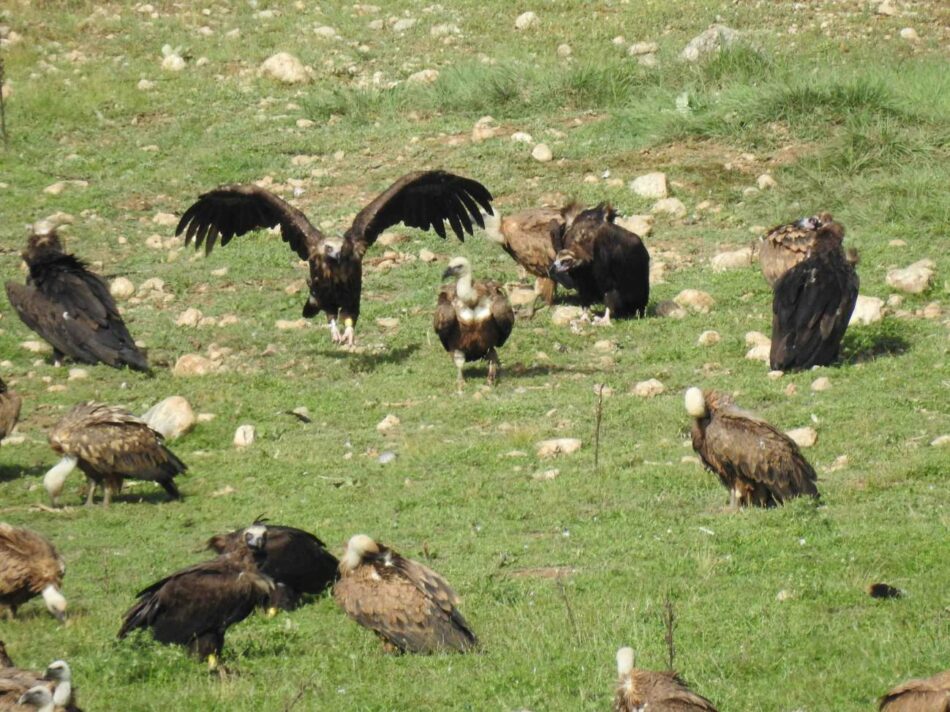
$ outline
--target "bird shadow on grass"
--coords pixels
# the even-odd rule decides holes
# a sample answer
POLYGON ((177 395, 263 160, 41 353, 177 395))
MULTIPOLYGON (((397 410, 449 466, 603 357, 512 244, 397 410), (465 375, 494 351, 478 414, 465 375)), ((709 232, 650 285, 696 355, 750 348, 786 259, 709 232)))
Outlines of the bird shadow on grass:
POLYGON ((44 474, 47 469, 42 466, 38 466, 26 467, 14 465, 0 465, 0 482, 10 481, 21 478, 25 476, 36 476, 44 474))
MULTIPOLYGON (((603 369, 591 367, 563 366, 552 364, 533 364, 529 366, 518 363, 503 367, 500 371, 500 377, 528 378, 538 376, 553 376, 561 374, 581 374, 590 375, 600 373, 604 373, 603 369)), ((487 366, 480 366, 466 370, 466 377, 470 374, 487 376, 487 366)))
POLYGON ((417 342, 409 345, 387 350, 359 353, 349 352, 343 349, 323 350, 317 350, 317 354, 328 358, 347 359, 350 370, 356 373, 363 373, 372 372, 381 366, 399 364, 409 359, 421 347, 417 342))
POLYGON ((896 320, 891 319, 867 326, 849 329, 845 336, 842 346, 842 362, 851 364, 868 362, 883 357, 900 355, 908 351, 911 345, 906 337, 907 327, 896 320))

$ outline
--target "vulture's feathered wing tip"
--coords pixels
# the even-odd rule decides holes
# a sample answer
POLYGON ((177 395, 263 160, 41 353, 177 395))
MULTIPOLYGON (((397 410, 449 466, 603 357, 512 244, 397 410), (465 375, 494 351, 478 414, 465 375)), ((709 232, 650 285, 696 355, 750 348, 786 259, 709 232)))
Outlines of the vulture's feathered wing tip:
POLYGON ((707 414, 707 410, 705 401, 705 397, 702 390, 697 387, 691 387, 686 390, 684 400, 687 413, 694 418, 702 418, 707 414))
POLYGON ((618 649, 616 656, 618 676, 623 676, 629 674, 634 667, 635 653, 631 647, 622 647, 618 649))

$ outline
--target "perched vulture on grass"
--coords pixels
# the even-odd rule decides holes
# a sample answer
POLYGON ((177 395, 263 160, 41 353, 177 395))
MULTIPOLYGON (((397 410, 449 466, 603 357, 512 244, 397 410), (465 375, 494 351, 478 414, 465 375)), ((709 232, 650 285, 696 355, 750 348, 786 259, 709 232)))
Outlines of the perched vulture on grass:
POLYGON ((691 691, 685 682, 674 672, 658 672, 634 668, 634 652, 630 647, 619 648, 617 655, 618 678, 613 708, 614 712, 717 712, 715 706, 707 699, 691 691))
POLYGON ((273 593, 274 582, 258 569, 265 555, 267 528, 262 525, 255 525, 242 531, 246 546, 178 571, 137 593, 138 600, 126 613, 118 637, 122 639, 135 629, 150 629, 155 640, 165 644, 181 644, 202 659, 206 659, 213 670, 223 647, 225 633, 230 626, 244 620, 258 606, 264 604, 273 593))
POLYGON ((7 282, 6 291, 10 302, 24 324, 52 345, 56 362, 62 360, 64 355, 83 363, 92 364, 103 363, 116 368, 127 366, 135 370, 148 371, 147 359, 135 344, 104 281, 86 267, 85 263, 73 255, 65 253, 54 228, 31 236, 22 255, 29 268, 29 274, 25 285, 7 282))
POLYGON ((551 277, 566 287, 576 289, 581 303, 587 310, 594 302, 602 302, 606 308, 604 316, 594 320, 598 324, 609 325, 611 317, 620 318, 644 316, 649 299, 649 254, 640 237, 612 222, 615 214, 610 206, 603 203, 594 208, 582 211, 570 222, 565 225, 563 244, 549 270, 551 277))
POLYGON ((42 596, 49 612, 61 622, 65 620, 67 603, 60 590, 65 572, 65 563, 49 540, 34 531, 0 522, 0 610, 7 609, 14 617, 18 607, 35 596, 42 596))
POLYGON ((445 350, 451 354, 458 372, 457 381, 459 389, 463 388, 464 380, 462 370, 465 363, 482 359, 488 359, 488 384, 493 385, 497 376, 499 361, 496 349, 504 345, 512 330, 514 323, 514 313, 507 297, 496 282, 487 280, 473 281, 471 265, 465 258, 457 257, 450 261, 442 279, 456 278, 456 282, 442 287, 439 294, 433 325, 445 350))
POLYGON ((20 700, 32 690, 45 690, 49 698, 39 692, 35 699, 42 703, 34 705, 42 709, 63 709, 69 712, 82 712, 75 704, 71 673, 68 663, 62 660, 53 661, 42 674, 16 668, 7 657, 6 664, 0 659, 0 710, 17 710, 16 704, 25 704, 20 700))
POLYGON ((787 269, 773 284, 773 317, 770 365, 773 370, 807 369, 817 365, 829 365, 838 359, 840 347, 858 296, 859 279, 854 266, 857 261, 856 252, 846 255, 842 247, 844 228, 826 213, 805 219, 794 224, 807 226, 811 237, 807 251, 790 253, 801 259, 787 269))
POLYGON ((685 403, 687 413, 693 417, 692 432, 693 449, 698 453, 705 466, 717 476, 730 493, 730 506, 735 507, 750 505, 769 507, 782 504, 793 497, 807 495, 817 498, 816 473, 802 455, 797 445, 789 437, 758 417, 737 407, 728 395, 714 391, 705 392, 694 387, 686 390, 685 403))
POLYGON ((879 712, 950 712, 950 671, 946 671, 925 679, 915 679, 909 680, 886 693, 880 700, 879 712))
MULTIPOLYGON (((321 540, 309 532, 291 527, 267 524, 263 560, 260 565, 260 571, 274 581, 275 586, 269 605, 286 610, 293 610, 299 603, 302 594, 319 594, 331 586, 338 576, 338 560, 327 549, 321 540)), ((221 555, 231 553, 248 547, 245 536, 250 527, 211 537, 207 546, 221 555)), ((262 524, 259 520, 254 526, 262 524)))
POLYGON ((307 219, 302 212, 268 191, 253 185, 231 185, 203 194, 182 216, 175 234, 185 234, 186 245, 194 240, 197 250, 203 243, 208 254, 219 236, 223 246, 234 237, 256 229, 280 226, 283 239, 310 268, 309 297, 303 308, 303 317, 311 318, 321 311, 327 314, 333 341, 353 345, 354 326, 359 316, 363 257, 384 230, 401 222, 410 227, 433 231, 446 238, 445 220, 460 240, 473 232, 473 222, 485 226, 479 207, 491 214, 492 195, 484 186, 476 181, 440 170, 407 173, 360 211, 342 238, 327 237, 307 219), (338 332, 338 319, 345 325, 343 333, 338 332))
POLYGON ((170 499, 181 499, 180 494, 174 482, 174 477, 186 471, 188 467, 165 446, 163 437, 139 418, 123 408, 90 401, 77 405, 60 420, 49 433, 49 443, 54 451, 63 456, 61 461, 45 474, 44 486, 55 504, 64 487, 66 477, 77 464, 90 480, 86 504, 92 505, 97 484, 104 484, 104 505, 109 506, 113 494, 120 493, 124 479, 155 481, 168 493, 170 499))
POLYGON ((8 390, 6 383, 0 378, 0 443, 9 434, 11 433, 18 420, 22 401, 19 395, 14 392, 8 390))
POLYGON ((477 639, 456 607, 459 602, 458 596, 441 576, 422 564, 404 558, 396 552, 364 535, 356 535, 350 539, 340 566, 340 577, 333 589, 335 599, 347 614, 361 625, 373 631, 382 639, 387 650, 417 653, 431 653, 441 651, 465 652, 477 646, 477 639))

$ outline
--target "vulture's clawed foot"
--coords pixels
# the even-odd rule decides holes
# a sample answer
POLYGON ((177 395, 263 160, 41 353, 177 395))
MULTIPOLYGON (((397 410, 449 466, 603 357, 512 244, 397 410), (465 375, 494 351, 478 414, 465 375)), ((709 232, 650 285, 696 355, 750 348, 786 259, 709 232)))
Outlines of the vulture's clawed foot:
POLYGON ((594 318, 591 323, 596 326, 614 326, 610 318, 610 310, 611 309, 607 308, 603 316, 594 318))
POLYGON ((340 332, 337 326, 335 319, 332 319, 329 324, 331 338, 334 343, 341 343, 342 337, 340 332))

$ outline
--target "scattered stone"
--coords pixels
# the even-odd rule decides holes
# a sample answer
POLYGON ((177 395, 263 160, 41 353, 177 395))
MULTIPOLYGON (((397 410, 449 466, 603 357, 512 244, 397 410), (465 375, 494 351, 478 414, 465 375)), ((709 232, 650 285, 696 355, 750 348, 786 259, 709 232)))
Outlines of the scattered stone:
POLYGON ((124 277, 118 277, 110 283, 109 290, 112 297, 117 300, 124 300, 132 296, 135 292, 135 288, 132 282, 128 279, 124 277))
POLYGON ((773 189, 778 185, 774 178, 768 173, 760 175, 757 179, 757 188, 762 191, 773 189))
POLYGON ((400 419, 396 416, 392 414, 387 414, 376 426, 377 432, 384 433, 396 427, 400 424, 400 419))
POLYGON ((888 307, 896 308, 901 306, 903 304, 904 298, 902 295, 894 294, 889 295, 886 303, 888 307))
POLYGON ((709 261, 714 270, 719 272, 734 269, 749 267, 752 263, 752 251, 751 247, 746 247, 738 250, 723 252, 716 255, 709 261))
POLYGON ((670 300, 666 300, 657 304, 656 311, 657 316, 667 318, 681 319, 686 317, 688 313, 683 307, 670 300))
POLYGON ((391 330, 397 328, 400 322, 398 318, 386 317, 380 317, 375 320, 376 324, 382 328, 391 330))
POLYGON ((721 336, 716 330, 706 330, 701 333, 697 341, 698 345, 707 347, 717 344, 721 341, 721 336))
POLYGON ((153 277, 147 279, 140 284, 136 293, 140 298, 149 298, 158 295, 163 295, 164 293, 165 283, 161 278, 153 277))
POLYGON ((794 594, 788 591, 783 589, 778 592, 776 596, 776 601, 783 602, 794 598, 794 594))
POLYGON ((538 481, 549 481, 554 479, 558 477, 560 473, 559 469, 550 469, 535 473, 532 475, 532 479, 538 481))
POLYGON ((413 84, 432 84, 438 79, 439 75, 438 70, 432 69, 425 69, 412 74, 407 78, 407 82, 413 84))
POLYGON ((593 348, 595 351, 604 352, 612 352, 617 350, 617 344, 613 341, 604 339, 606 340, 599 340, 594 343, 593 348))
POLYGON ((529 11, 523 13, 516 18, 515 23, 515 28, 520 31, 526 30, 537 26, 540 22, 538 16, 533 11, 529 11))
POLYGON ((770 359, 770 345, 761 344, 753 346, 746 354, 745 359, 752 360, 762 361, 768 363, 770 359))
POLYGON ((685 289, 675 296, 673 301, 680 306, 695 312, 704 314, 709 313, 715 302, 711 295, 703 291, 692 289, 685 289))
POLYGON ((667 198, 668 192, 667 178, 665 173, 659 172, 654 172, 639 176, 630 182, 629 187, 632 192, 642 197, 654 199, 658 199, 667 198))
POLYGON ((41 354, 47 354, 52 353, 52 347, 44 341, 32 340, 28 340, 21 343, 20 347, 32 353, 41 354))
POLYGON ((510 137, 512 141, 522 143, 531 144, 534 142, 533 138, 529 133, 520 131, 513 133, 510 137))
POLYGON ((190 307, 180 314, 175 323, 177 326, 188 327, 197 327, 203 316, 201 311, 196 308, 190 307))
POLYGON ((212 492, 210 496, 217 498, 217 497, 228 496, 235 493, 237 491, 234 487, 230 485, 226 485, 225 487, 219 489, 212 492))
POLYGON ((786 431, 786 435, 794 441, 800 448, 809 448, 816 444, 818 435, 815 429, 807 425, 806 427, 798 428, 792 430, 786 431))
POLYGON ((306 129, 311 128, 316 125, 316 122, 312 120, 304 118, 301 118, 296 120, 295 124, 297 128, 306 129))
POLYGON ((863 325, 867 325, 881 321, 883 317, 882 309, 884 305, 884 301, 878 298, 858 295, 855 306, 849 321, 849 325, 856 324, 863 325))
POLYGON ((828 377, 819 377, 812 382, 810 387, 812 391, 816 392, 820 392, 828 390, 832 387, 832 383, 828 377))
POLYGON ((495 137, 499 129, 492 116, 483 116, 474 125, 472 133, 472 142, 480 142, 495 137))
POLYGON ((574 453, 581 448, 582 440, 575 438, 558 438, 542 441, 537 444, 537 456, 542 459, 552 458, 561 455, 566 455, 574 453))
POLYGON ((67 187, 72 186, 80 188, 88 187, 88 181, 82 180, 68 180, 64 181, 59 181, 48 186, 43 191, 44 193, 52 195, 60 195, 67 187))
POLYGON ((575 320, 580 318, 583 313, 583 308, 576 306, 557 306, 552 311, 551 319, 553 324, 557 326, 569 326, 575 320))
POLYGON ((163 71, 179 72, 185 69, 186 65, 185 61, 181 56, 174 52, 171 52, 163 57, 161 64, 161 67, 163 71))
POLYGON ((652 398, 664 392, 666 388, 658 379, 651 379, 639 382, 635 384, 632 390, 633 394, 642 398, 652 398))
POLYGON ((266 76, 286 84, 296 84, 309 82, 310 78, 303 63, 295 56, 287 52, 279 52, 266 59, 260 66, 259 72, 262 76, 266 76))
POLYGON ((392 27, 393 31, 398 32, 403 32, 413 27, 418 21, 414 18, 402 18, 394 23, 392 27))
POLYGON ((637 57, 637 61, 638 65, 648 67, 654 67, 658 66, 658 60, 655 54, 645 54, 637 57))
POLYGON ((612 388, 603 384, 595 384, 593 388, 594 395, 602 396, 605 398, 611 397, 614 393, 612 388))
POLYGON ((166 398, 153 406, 142 415, 142 419, 153 429, 162 434, 166 440, 173 440, 191 431, 195 426, 197 419, 189 402, 183 397, 175 395, 166 398))
POLYGON ((209 359, 198 354, 187 354, 180 356, 173 368, 173 375, 178 376, 203 376, 212 373, 215 369, 215 364, 209 359))
POLYGON ((254 442, 256 434, 254 426, 249 424, 245 424, 238 427, 235 432, 233 440, 234 447, 241 448, 250 446, 254 442))
POLYGON ((767 377, 771 380, 778 380, 784 376, 784 371, 780 370, 771 370, 767 373, 767 377))
POLYGON ((686 216, 687 210, 684 204, 677 198, 664 198, 656 202, 651 209, 651 212, 655 214, 660 213, 669 215, 675 218, 682 218, 686 216))
POLYGON ((338 35, 336 29, 332 27, 324 25, 314 27, 314 33, 315 35, 329 39, 335 39, 338 35))
POLYGON ((939 436, 930 442, 930 445, 934 447, 943 447, 950 446, 950 434, 939 436))
POLYGON ((394 461, 397 456, 395 452, 389 451, 384 451, 378 456, 377 461, 379 464, 386 465, 394 461))
POLYGON ((549 146, 544 143, 538 143, 533 149, 531 155, 533 159, 539 162, 548 162, 552 160, 553 154, 549 146))
POLYGON ((766 346, 770 347, 771 343, 770 337, 758 331, 750 331, 745 334, 744 339, 746 346, 766 346))
POLYGON ((920 39, 918 33, 914 28, 910 27, 905 27, 900 30, 900 37, 903 39, 914 42, 918 41, 920 39))
POLYGON ((518 308, 522 308, 529 307, 535 303, 537 296, 533 288, 522 287, 513 287, 506 290, 509 300, 513 307, 518 308))
POLYGON ((875 10, 877 14, 885 16, 896 16, 899 12, 899 11, 893 0, 884 0, 878 4, 875 10))
POLYGON ((68 380, 71 381, 78 380, 82 380, 88 378, 88 371, 83 368, 70 368, 68 372, 68 380))
POLYGON ((303 318, 295 320, 277 320, 275 323, 275 327, 279 330, 299 330, 307 328, 310 326, 310 320, 303 318))
POLYGON ((229 267, 225 266, 220 268, 212 270, 210 275, 217 277, 222 277, 228 275, 228 268, 229 267))
POLYGON ((451 35, 459 35, 461 31, 457 24, 445 23, 443 24, 439 24, 433 25, 430 29, 430 36, 435 37, 445 37, 451 35))
POLYGON ((385 247, 391 247, 397 244, 405 242, 408 240, 407 236, 399 233, 386 232, 386 233, 381 234, 377 240, 377 243, 385 247))
POLYGON ((915 294, 921 293, 929 287, 934 274, 934 264, 932 260, 924 259, 902 269, 890 270, 886 276, 886 283, 893 288, 902 291, 915 294))
POLYGON ((199 413, 196 420, 200 423, 204 423, 213 421, 216 417, 216 414, 212 413, 199 413))
POLYGON ((556 52, 557 56, 561 58, 569 58, 572 54, 572 48, 567 44, 561 44, 557 47, 556 52))
POLYGON ((841 470, 845 468, 849 465, 849 459, 847 455, 840 455, 835 458, 832 464, 825 468, 826 472, 833 472, 841 470))
POLYGON ((631 216, 621 217, 614 220, 616 224, 633 233, 642 238, 650 234, 653 228, 656 219, 651 215, 629 215, 631 216))
POLYGON ((654 54, 658 51, 659 47, 656 42, 638 42, 631 45, 628 50, 628 55, 635 56, 654 54))
POLYGON ((424 262, 429 263, 435 262, 437 258, 436 254, 427 248, 422 248, 419 253, 419 259, 424 262))
POLYGON ((731 46, 740 40, 740 33, 733 29, 721 24, 713 24, 705 31, 692 39, 682 51, 680 56, 686 62, 696 62, 707 55, 720 52, 722 48, 731 46))
POLYGON ((919 315, 926 319, 938 319, 942 314, 942 310, 941 305, 937 302, 929 302, 919 313, 919 315))
POLYGON ((899 239, 893 239, 888 242, 888 246, 893 247, 905 247, 907 244, 905 240, 899 239))
POLYGON ((156 82, 151 80, 145 79, 141 79, 137 84, 137 88, 141 91, 150 91, 156 87, 156 82))

